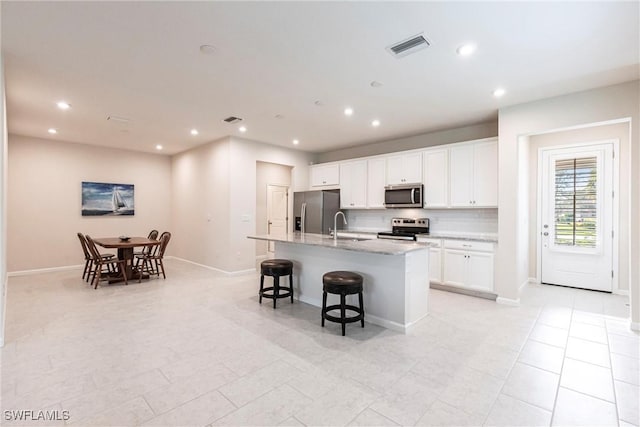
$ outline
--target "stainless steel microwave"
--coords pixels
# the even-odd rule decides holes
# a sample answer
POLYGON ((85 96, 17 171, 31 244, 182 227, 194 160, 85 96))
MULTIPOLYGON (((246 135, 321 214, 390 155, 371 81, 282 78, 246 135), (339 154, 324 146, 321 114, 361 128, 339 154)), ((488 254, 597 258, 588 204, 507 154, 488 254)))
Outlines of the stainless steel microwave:
POLYGON ((423 184, 417 183, 415 184, 389 185, 385 187, 385 202, 384 204, 386 208, 423 208, 423 184))

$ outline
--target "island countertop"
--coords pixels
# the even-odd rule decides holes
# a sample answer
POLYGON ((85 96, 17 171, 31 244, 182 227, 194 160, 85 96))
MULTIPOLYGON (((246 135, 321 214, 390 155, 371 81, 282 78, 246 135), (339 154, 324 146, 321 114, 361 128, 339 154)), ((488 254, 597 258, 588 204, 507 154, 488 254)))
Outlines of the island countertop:
POLYGON ((264 235, 246 236, 251 239, 270 241, 323 247, 354 251, 388 255, 402 255, 413 251, 425 249, 432 245, 428 243, 423 243, 399 241, 380 239, 356 240, 349 238, 339 238, 335 242, 332 236, 307 233, 306 234, 296 233, 289 233, 282 235, 272 235, 268 234, 264 235))

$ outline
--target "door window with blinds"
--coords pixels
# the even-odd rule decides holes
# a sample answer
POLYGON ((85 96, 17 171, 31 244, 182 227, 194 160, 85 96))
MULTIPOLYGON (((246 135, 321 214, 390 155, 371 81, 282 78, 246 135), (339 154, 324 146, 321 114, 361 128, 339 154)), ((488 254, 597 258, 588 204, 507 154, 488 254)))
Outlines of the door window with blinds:
POLYGON ((555 159, 554 206, 554 246, 590 249, 598 247, 599 209, 600 190, 598 168, 598 155, 593 156, 555 159))

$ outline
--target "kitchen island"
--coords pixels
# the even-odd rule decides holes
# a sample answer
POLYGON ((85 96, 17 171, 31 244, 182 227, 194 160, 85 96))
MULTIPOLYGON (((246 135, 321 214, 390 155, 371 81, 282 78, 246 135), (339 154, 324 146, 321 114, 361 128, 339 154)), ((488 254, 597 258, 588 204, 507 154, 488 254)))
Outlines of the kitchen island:
MULTIPOLYGON (((318 307, 322 306, 322 277, 325 272, 340 270, 352 271, 364 276, 364 294, 365 321, 404 333, 428 313, 429 270, 429 244, 372 239, 368 240, 359 240, 348 238, 340 238, 336 241, 328 235, 291 233, 284 235, 269 235, 247 236, 252 239, 275 242, 275 257, 290 260, 294 263, 294 282, 295 296, 301 301, 318 307)), ((333 304, 334 295, 329 295, 327 305, 333 304)), ((347 303, 354 304, 356 299, 349 301, 353 296, 349 296, 347 303)))

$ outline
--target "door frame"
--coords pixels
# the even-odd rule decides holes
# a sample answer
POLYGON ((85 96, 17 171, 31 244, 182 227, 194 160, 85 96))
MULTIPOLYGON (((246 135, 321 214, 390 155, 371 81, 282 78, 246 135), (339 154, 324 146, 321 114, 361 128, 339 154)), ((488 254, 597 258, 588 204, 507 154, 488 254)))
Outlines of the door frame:
POLYGON ((612 285, 612 294, 618 294, 619 292, 619 223, 619 202, 620 198, 619 187, 619 139, 606 139, 593 141, 558 145, 538 148, 538 158, 536 182, 537 182, 537 202, 536 210, 537 214, 536 227, 536 282, 541 284, 542 270, 542 234, 543 230, 542 217, 542 200, 543 196, 542 192, 543 166, 543 153, 547 151, 570 148, 578 148, 582 147, 587 148, 591 146, 606 144, 613 144, 613 161, 612 182, 614 194, 612 204, 613 235, 612 242, 612 268, 613 272, 612 285))

